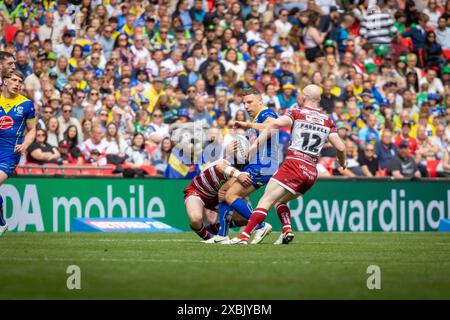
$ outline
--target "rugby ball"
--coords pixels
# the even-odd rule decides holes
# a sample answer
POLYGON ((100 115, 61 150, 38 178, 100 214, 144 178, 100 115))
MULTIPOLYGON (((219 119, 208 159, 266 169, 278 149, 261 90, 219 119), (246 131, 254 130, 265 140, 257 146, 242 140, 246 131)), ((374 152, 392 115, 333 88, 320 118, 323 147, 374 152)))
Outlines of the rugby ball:
POLYGON ((236 160, 237 164, 245 164, 250 147, 250 144, 246 137, 241 135, 236 135, 233 140, 233 141, 237 141, 238 145, 237 143, 236 160))

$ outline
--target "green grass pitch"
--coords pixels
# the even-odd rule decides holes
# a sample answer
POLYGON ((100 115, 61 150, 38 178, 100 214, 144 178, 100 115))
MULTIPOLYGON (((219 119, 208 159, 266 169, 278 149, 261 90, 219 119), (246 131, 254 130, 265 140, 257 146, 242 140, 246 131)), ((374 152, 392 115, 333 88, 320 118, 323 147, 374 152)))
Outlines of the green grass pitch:
POLYGON ((0 299, 188 299, 450 299, 450 234, 438 233, 297 233, 293 242, 285 247, 272 245, 278 234, 270 234, 261 245, 236 246, 206 245, 201 243, 194 233, 164 234, 108 234, 68 233, 64 234, 40 233, 7 233, 0 241, 0 299), (78 265, 81 270, 81 290, 68 290, 66 284, 69 276, 66 272, 68 265, 78 265), (379 265, 381 272, 381 290, 369 290, 366 285, 369 275, 366 268, 370 265, 379 265))

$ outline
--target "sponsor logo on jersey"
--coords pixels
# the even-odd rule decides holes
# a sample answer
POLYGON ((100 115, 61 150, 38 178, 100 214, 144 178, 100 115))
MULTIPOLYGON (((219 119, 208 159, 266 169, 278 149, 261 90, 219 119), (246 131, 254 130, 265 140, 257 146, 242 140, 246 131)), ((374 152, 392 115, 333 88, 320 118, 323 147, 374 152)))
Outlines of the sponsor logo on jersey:
POLYGON ((3 116, 1 117, 0 118, 0 130, 7 130, 11 128, 14 124, 14 121, 12 117, 8 116, 3 116))
POLYGON ((24 110, 23 106, 17 106, 15 109, 15 111, 17 114, 22 116, 23 114, 23 110, 24 110))

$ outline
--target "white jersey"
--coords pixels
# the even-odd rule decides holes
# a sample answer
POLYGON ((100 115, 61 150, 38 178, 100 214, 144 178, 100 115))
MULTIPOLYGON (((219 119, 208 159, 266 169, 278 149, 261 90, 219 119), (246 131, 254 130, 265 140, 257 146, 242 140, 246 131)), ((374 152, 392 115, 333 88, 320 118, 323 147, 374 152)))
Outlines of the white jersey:
POLYGON ((292 158, 298 159, 309 163, 315 165, 318 161, 322 147, 326 142, 330 133, 336 132, 334 123, 325 112, 319 109, 305 106, 298 109, 291 109, 286 115, 290 117, 293 121, 292 126, 291 140, 292 142, 289 148, 287 159, 292 158))

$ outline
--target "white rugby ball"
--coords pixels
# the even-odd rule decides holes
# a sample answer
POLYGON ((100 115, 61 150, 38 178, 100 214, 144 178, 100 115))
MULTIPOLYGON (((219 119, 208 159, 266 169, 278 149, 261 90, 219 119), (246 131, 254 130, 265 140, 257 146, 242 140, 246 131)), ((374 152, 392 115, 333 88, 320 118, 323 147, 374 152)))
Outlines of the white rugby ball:
POLYGON ((249 152, 250 144, 248 140, 245 136, 240 135, 236 135, 233 140, 238 142, 237 148, 236 157, 237 164, 245 164, 248 153, 249 152))

